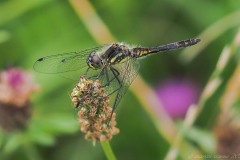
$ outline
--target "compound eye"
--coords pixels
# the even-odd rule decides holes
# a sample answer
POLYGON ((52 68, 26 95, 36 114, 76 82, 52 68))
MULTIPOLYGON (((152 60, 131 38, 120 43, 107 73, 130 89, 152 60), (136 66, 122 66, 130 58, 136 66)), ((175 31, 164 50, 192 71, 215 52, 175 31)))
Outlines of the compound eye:
POLYGON ((92 62, 95 64, 99 64, 100 62, 100 58, 97 56, 93 56, 92 58, 92 62))

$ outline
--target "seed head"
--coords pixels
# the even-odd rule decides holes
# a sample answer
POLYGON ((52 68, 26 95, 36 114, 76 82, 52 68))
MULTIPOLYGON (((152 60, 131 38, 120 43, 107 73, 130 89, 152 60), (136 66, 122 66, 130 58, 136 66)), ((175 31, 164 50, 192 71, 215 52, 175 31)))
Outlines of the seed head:
POLYGON ((111 117, 112 109, 110 106, 110 101, 108 96, 107 96, 105 88, 102 87, 101 84, 100 80, 93 81, 88 79, 84 76, 82 76, 79 81, 76 85, 71 94, 72 100, 74 107, 79 109, 78 114, 79 122, 81 126, 81 132, 86 133, 85 135, 85 139, 90 140, 94 141, 92 142, 100 141, 102 142, 111 140, 113 135, 115 135, 119 133, 119 129, 115 127, 117 126, 116 117, 116 113, 113 113, 112 118, 111 117))

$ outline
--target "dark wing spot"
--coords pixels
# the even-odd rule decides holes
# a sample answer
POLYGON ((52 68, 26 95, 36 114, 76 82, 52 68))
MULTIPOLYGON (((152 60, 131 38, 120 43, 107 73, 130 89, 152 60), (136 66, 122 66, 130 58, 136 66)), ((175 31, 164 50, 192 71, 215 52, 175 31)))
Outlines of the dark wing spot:
POLYGON ((67 59, 64 59, 60 61, 63 63, 67 62, 67 59))
POLYGON ((43 61, 44 59, 45 58, 41 58, 36 61, 43 61))

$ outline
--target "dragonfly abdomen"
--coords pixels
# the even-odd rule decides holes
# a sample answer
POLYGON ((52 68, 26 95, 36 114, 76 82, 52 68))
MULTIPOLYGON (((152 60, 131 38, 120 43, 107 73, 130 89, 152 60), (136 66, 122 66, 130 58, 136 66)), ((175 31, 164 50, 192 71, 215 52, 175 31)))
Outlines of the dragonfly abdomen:
POLYGON ((149 48, 133 48, 132 51, 132 57, 141 57, 154 53, 165 51, 173 50, 187 47, 197 44, 199 41, 200 43, 200 39, 196 38, 198 39, 190 39, 177 42, 171 43, 157 47, 149 48))
POLYGON ((177 42, 176 42, 161 46, 154 48, 150 49, 153 51, 151 52, 157 52, 171 50, 182 48, 188 47, 196 44, 201 41, 199 40, 201 39, 187 39, 189 40, 185 40, 177 42))

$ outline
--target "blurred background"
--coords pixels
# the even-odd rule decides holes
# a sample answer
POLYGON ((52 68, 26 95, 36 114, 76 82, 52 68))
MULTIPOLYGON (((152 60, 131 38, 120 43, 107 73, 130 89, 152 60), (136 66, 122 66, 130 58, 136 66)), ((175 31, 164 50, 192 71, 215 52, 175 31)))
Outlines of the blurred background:
POLYGON ((49 55, 81 50, 113 42, 123 42, 140 46, 152 47, 186 39, 199 37, 202 41, 197 45, 190 48, 152 55, 141 60, 138 80, 145 85, 137 91, 135 86, 129 90, 119 105, 117 111, 117 120, 120 131, 110 142, 113 151, 117 159, 143 159, 194 159, 214 157, 221 159, 221 156, 239 156, 240 152, 239 111, 239 52, 240 39, 239 34, 240 1, 232 0, 220 0, 216 1, 200 0, 195 1, 185 0, 123 0, 119 1, 103 0, 77 0, 63 1, 35 0, 31 1, 23 0, 0 0, 0 67, 1 72, 0 87, 0 126, 0 159, 32 159, 39 160, 43 159, 60 160, 69 159, 73 160, 82 159, 107 159, 99 143, 93 146, 91 141, 86 141, 78 123, 71 100, 69 96, 76 82, 56 75, 36 73, 33 69, 33 64, 39 58, 49 55), (153 105, 147 102, 155 102, 149 97, 147 101, 140 95, 147 97, 149 91, 159 102, 153 105), (17 97, 22 95, 25 100, 20 106, 17 97), (15 88, 20 86, 21 90, 15 88))

